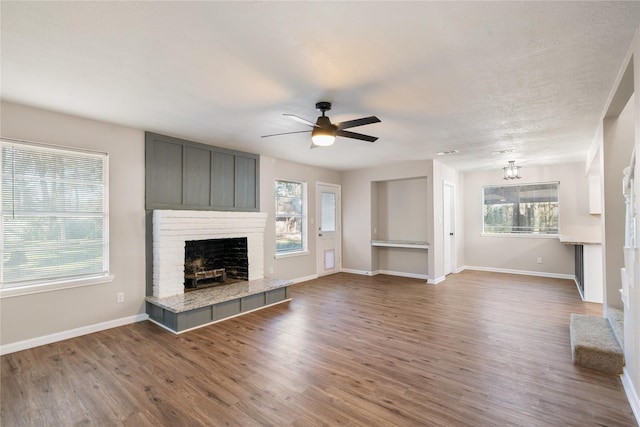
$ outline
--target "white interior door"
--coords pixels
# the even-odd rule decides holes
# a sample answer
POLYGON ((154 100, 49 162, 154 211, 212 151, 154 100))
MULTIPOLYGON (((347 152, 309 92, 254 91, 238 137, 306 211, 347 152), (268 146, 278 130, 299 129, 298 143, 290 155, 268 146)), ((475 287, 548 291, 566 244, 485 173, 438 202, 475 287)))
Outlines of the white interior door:
POLYGON ((316 187, 317 224, 316 228, 317 234, 316 238, 317 258, 317 275, 322 276, 335 273, 341 271, 341 220, 340 197, 340 186, 336 185, 318 183, 316 187))
POLYGON ((446 275, 453 272, 453 252, 455 249, 455 239, 453 226, 454 222, 454 193, 452 185, 445 183, 443 186, 443 219, 444 241, 444 246, 443 250, 444 258, 444 274, 446 275))

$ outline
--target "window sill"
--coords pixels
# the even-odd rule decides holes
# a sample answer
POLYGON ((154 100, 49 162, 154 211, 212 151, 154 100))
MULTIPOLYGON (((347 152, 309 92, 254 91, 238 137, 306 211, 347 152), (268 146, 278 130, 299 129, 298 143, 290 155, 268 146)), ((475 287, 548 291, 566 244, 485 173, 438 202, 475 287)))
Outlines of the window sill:
POLYGON ((88 286, 112 282, 115 276, 111 275, 101 275, 73 280, 69 280, 43 283, 23 286, 0 289, 0 299, 5 298, 21 296, 39 293, 88 286))
POLYGON ((277 254, 275 255, 275 259, 288 258, 300 256, 304 256, 309 254, 309 253, 308 249, 303 251, 292 252, 277 254))
POLYGON ((517 238, 523 238, 544 239, 558 239, 560 234, 542 234, 520 233, 481 233, 481 237, 494 237, 517 238))

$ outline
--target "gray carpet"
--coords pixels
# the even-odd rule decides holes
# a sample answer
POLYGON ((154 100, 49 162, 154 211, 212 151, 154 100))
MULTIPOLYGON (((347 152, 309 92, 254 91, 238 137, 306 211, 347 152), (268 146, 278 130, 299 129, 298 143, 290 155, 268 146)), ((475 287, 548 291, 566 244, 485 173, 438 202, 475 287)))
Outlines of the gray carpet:
POLYGON ((612 328, 614 332, 620 346, 624 351, 624 310, 610 306, 607 306, 607 317, 612 328))
POLYGON ((577 365, 607 373, 616 374, 621 374, 625 363, 623 351, 610 324, 608 319, 600 317, 582 315, 573 313, 570 319, 570 327, 571 343, 573 363, 577 365))

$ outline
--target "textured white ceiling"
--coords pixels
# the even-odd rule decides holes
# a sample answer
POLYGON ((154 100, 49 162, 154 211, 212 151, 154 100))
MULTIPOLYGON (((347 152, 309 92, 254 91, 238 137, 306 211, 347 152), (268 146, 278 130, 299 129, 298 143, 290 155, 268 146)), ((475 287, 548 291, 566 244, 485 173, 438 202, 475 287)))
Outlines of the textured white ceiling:
POLYGON ((584 160, 608 96, 640 21, 640 2, 73 2, 1 2, 1 96, 7 100, 212 144, 335 169, 350 169, 399 161, 434 158, 437 152, 457 149, 460 153, 438 159, 460 170, 499 169, 511 158, 528 165, 584 160), (260 135, 300 130, 306 127, 281 115, 289 112, 315 122, 315 103, 324 99, 335 104, 328 114, 334 122, 376 114, 383 122, 350 130, 380 137, 374 144, 340 137, 332 147, 310 150, 307 133, 260 139, 260 135), (490 154, 505 149, 516 150, 510 154, 490 154))

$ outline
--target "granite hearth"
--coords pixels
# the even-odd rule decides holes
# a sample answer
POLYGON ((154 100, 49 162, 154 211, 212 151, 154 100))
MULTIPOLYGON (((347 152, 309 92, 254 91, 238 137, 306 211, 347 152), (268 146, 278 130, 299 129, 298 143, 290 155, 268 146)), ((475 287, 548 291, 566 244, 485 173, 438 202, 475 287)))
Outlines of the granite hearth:
POLYGON ((194 291, 178 295, 161 298, 150 296, 146 297, 147 312, 151 321, 174 333, 179 333, 183 332, 277 304, 290 301, 289 288, 294 282, 287 280, 263 279, 238 282, 194 291))

